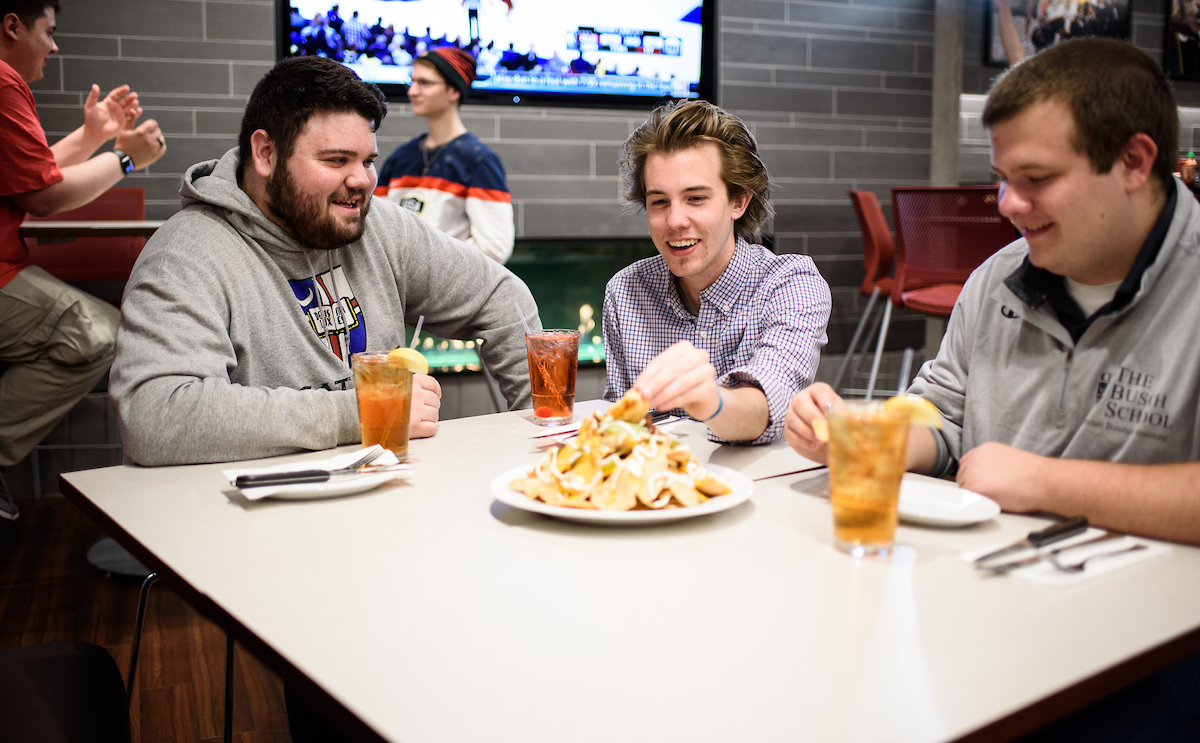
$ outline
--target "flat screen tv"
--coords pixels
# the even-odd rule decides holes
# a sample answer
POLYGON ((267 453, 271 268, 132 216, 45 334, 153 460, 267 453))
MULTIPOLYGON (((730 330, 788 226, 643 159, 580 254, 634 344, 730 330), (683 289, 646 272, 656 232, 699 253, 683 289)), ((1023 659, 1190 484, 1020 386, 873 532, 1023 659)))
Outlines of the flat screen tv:
POLYGON ((390 99, 402 101, 411 78, 413 58, 431 47, 455 45, 477 56, 477 75, 469 102, 509 105, 546 105, 650 107, 668 98, 711 98, 714 84, 716 0, 423 0, 277 0, 277 57, 315 54, 333 58, 351 68, 365 80, 378 84, 390 99))

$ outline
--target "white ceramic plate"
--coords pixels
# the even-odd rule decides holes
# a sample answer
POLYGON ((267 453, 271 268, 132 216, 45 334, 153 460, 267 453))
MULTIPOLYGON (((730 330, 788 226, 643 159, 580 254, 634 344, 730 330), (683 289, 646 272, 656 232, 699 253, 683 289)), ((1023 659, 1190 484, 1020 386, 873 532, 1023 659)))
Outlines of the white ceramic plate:
POLYGON ((899 517, 902 522, 919 525, 945 527, 961 527, 992 519, 999 515, 1001 509, 996 502, 975 492, 959 488, 952 482, 916 475, 906 474, 902 482, 899 503, 899 517))
POLYGON ((552 506, 510 489, 509 484, 514 480, 524 476, 532 469, 534 465, 526 465, 505 472, 497 476, 491 483, 492 492, 498 501, 511 507, 577 523, 632 526, 657 524, 707 515, 731 509, 745 502, 751 497, 754 487, 753 482, 739 472, 717 465, 709 465, 705 468, 727 482, 732 490, 731 494, 715 497, 696 506, 670 509, 625 511, 601 511, 552 506))

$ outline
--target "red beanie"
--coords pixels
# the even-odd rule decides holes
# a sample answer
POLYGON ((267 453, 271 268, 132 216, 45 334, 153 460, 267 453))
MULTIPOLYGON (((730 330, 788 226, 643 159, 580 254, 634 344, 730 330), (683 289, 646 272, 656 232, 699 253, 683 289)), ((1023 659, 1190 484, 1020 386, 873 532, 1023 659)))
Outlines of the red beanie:
POLYGON ((446 46, 429 50, 421 54, 417 59, 431 63, 450 85, 459 91, 463 98, 467 96, 471 82, 476 79, 476 59, 469 53, 452 46, 446 46))

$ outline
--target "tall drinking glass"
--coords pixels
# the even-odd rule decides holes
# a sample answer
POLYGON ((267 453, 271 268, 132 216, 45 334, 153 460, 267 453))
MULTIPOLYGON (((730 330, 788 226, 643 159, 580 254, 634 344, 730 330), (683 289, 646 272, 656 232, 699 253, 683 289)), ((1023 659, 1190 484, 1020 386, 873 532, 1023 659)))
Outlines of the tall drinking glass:
POLYGON ((579 340, 579 330, 552 329, 526 334, 527 353, 535 423, 547 426, 562 425, 572 420, 577 371, 579 340))
POLYGON ((905 470, 905 456, 910 419, 908 415, 886 411, 882 402, 843 402, 833 409, 829 417, 828 457, 836 548, 856 556, 886 553, 892 548, 898 517, 898 504, 900 484, 905 470))
POLYGON ((407 461, 412 394, 413 373, 399 364, 388 362, 388 352, 365 352, 352 355, 352 366, 359 413, 362 442, 364 447, 378 444, 392 451, 401 463, 407 461))

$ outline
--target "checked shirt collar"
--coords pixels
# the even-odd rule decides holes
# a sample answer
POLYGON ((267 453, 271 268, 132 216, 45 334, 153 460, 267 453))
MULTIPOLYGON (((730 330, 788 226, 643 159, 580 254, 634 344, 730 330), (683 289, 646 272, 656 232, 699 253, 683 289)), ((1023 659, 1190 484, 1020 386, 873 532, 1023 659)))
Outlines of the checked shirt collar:
MULTIPOLYGON (((735 251, 728 265, 716 282, 700 292, 701 311, 707 302, 723 317, 728 319, 734 311, 743 288, 749 282, 751 265, 749 245, 739 235, 736 239, 735 251)), ((671 273, 664 259, 661 263, 661 272, 657 278, 665 285, 661 287, 664 295, 671 298, 669 306, 678 319, 694 323, 698 316, 690 313, 680 292, 678 281, 671 273)))

